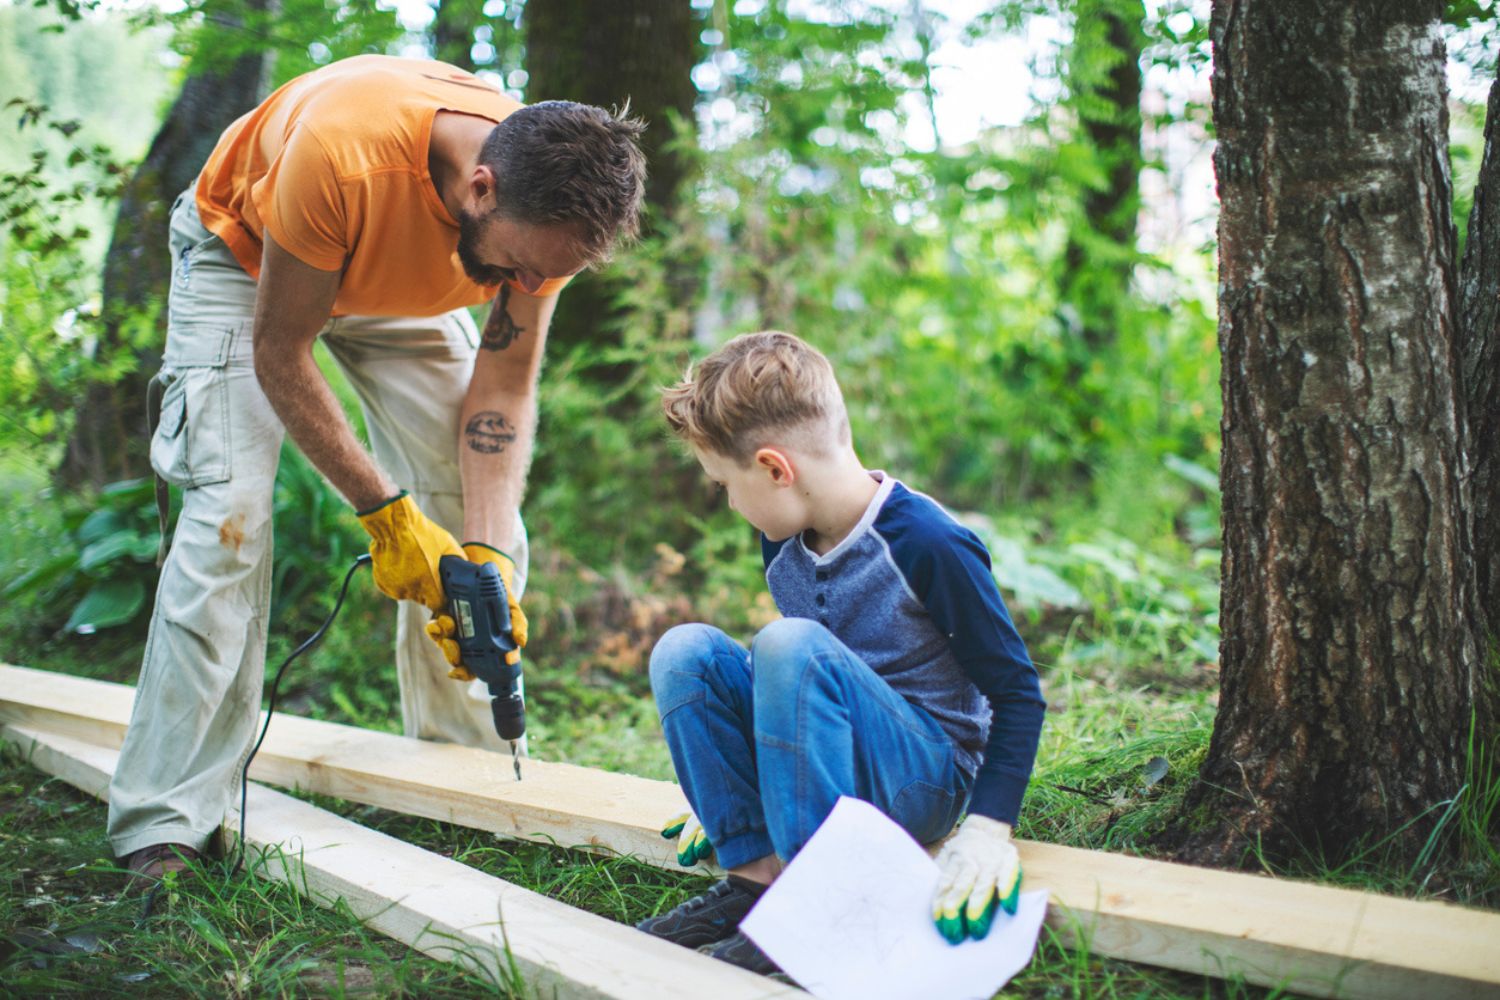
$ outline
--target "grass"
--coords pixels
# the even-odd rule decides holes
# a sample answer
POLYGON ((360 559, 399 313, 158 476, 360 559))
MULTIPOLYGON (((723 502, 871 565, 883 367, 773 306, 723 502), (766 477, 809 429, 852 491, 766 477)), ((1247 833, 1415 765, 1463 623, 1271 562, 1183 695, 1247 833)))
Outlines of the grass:
MULTIPOLYGON (((103 836, 105 808, 42 775, 10 752, 0 756, 0 847, 8 861, 0 908, 0 992, 26 997, 86 991, 106 996, 467 996, 498 988, 456 967, 429 959, 367 931, 347 911, 314 908, 285 887, 211 870, 176 885, 162 914, 141 924, 136 909, 114 898, 120 882, 103 836)), ((1042 612, 1017 599, 1017 620, 1043 676, 1050 712, 1020 828, 1022 836, 1089 848, 1144 852, 1191 783, 1207 748, 1216 702, 1217 559, 1206 531, 1195 549, 1177 542, 1149 549, 1099 531, 1074 537, 1046 525, 1018 520, 980 526, 1009 564, 1026 570, 1020 585, 1073 597, 1080 610, 1042 612)), ((645 680, 644 661, 654 638, 677 620, 712 620, 746 637, 769 617, 767 602, 746 584, 758 575, 747 562, 689 582, 692 560, 664 547, 640 573, 596 571, 552 550, 538 553, 527 603, 537 641, 526 663, 532 750, 537 756, 668 779, 672 770, 645 680)), ((380 830, 612 920, 633 923, 704 889, 702 878, 543 845, 504 843, 487 834, 320 798, 319 804, 380 830)), ((388 731, 399 730, 390 605, 360 578, 327 642, 292 667, 279 702, 286 711, 388 731)), ((1259 997, 1280 995, 1245 984, 1176 974, 1101 958, 1082 945, 1065 948, 1047 931, 1032 964, 1003 992, 1005 997, 1259 997)), ((29 595, 0 603, 0 660, 114 680, 134 681, 143 637, 139 624, 90 636, 59 635, 67 601, 29 595)), ((59 535, 59 503, 42 493, 35 472, 0 462, 0 499, 11 511, 11 530, 0 535, 0 584, 39 560, 59 535)), ((1500 784, 1476 753, 1471 793, 1453 809, 1449 828, 1488 848, 1458 874, 1464 902, 1494 904, 1500 861, 1484 835, 1500 805, 1500 784)), ((343 570, 304 559, 301 597, 273 619, 267 663, 271 669, 323 619, 343 570)), ((1422 872, 1395 870, 1373 844, 1366 857, 1336 868, 1309 859, 1277 873, 1419 896, 1431 892, 1422 872)), ((708 540, 693 551, 755 553, 732 540, 708 540)))
MULTIPOLYGON (((430 959, 371 932, 344 908, 318 909, 284 885, 244 876, 225 877, 217 863, 201 866, 198 878, 174 879, 155 915, 142 922, 138 903, 118 899, 120 879, 103 837, 104 806, 29 767, 13 746, 0 751, 0 845, 10 858, 0 905, 0 977, 7 995, 41 997, 84 992, 103 997, 470 997, 480 993, 524 997, 526 991, 492 983, 457 966, 430 959)), ((633 924, 705 889, 708 879, 658 870, 626 859, 605 858, 543 845, 504 843, 477 831, 314 796, 317 803, 371 827, 606 918, 633 924)), ((1280 995, 1241 982, 1212 980, 1105 959, 1081 947, 1065 948, 1045 930, 1035 960, 1001 995, 1005 997, 1176 998, 1260 998, 1280 995)))
POLYGON ((85 993, 103 997, 472 996, 486 985, 457 967, 434 961, 367 930, 348 911, 316 908, 285 886, 244 878, 225 880, 214 875, 177 881, 166 891, 158 914, 142 923, 139 903, 117 898, 122 883, 104 838, 104 807, 60 782, 42 777, 10 747, 0 762, 0 848, 6 852, 5 889, 0 902, 0 982, 6 995, 41 997, 85 993))

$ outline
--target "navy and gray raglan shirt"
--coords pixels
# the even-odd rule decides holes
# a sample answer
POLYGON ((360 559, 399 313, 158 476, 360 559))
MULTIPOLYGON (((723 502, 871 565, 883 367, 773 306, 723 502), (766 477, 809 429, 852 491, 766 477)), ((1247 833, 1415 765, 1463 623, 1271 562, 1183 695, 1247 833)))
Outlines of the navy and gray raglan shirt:
POLYGON ((761 537, 769 590, 782 616, 818 620, 909 702, 930 715, 954 740, 958 765, 974 781, 968 812, 1014 824, 1034 763, 1045 706, 1036 671, 998 590, 985 544, 932 499, 879 472, 870 473, 880 484, 863 517, 846 538, 822 557, 809 550, 799 534, 777 543, 761 537))

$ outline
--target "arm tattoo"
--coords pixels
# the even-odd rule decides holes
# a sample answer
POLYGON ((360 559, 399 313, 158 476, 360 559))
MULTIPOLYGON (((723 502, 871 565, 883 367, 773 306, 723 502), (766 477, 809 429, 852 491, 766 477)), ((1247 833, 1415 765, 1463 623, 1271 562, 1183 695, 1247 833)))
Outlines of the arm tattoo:
POLYGON ((525 328, 517 324, 508 313, 508 303, 512 290, 508 283, 502 283, 485 325, 481 340, 480 347, 485 350, 496 351, 506 349, 518 338, 525 328))
POLYGON ((485 454, 499 454, 516 439, 516 429, 499 411, 483 411, 476 414, 470 419, 465 428, 464 437, 468 447, 473 451, 485 454))

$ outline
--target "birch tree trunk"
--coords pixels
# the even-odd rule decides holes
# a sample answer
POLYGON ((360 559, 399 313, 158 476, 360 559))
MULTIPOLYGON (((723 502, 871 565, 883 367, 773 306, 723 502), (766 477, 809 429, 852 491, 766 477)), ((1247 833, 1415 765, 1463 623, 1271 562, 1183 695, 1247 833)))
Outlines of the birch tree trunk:
POLYGON ((1254 847, 1274 857, 1307 852, 1333 858, 1385 838, 1394 856, 1412 859, 1462 781, 1477 672, 1472 558, 1454 322, 1456 289, 1440 0, 1216 0, 1213 7, 1215 155, 1220 197, 1219 337, 1222 354, 1223 587, 1220 706, 1208 758, 1188 802, 1188 814, 1210 818, 1181 851, 1192 861, 1235 865, 1254 847))
POLYGON ((1460 274, 1459 313, 1460 361, 1469 426, 1473 478, 1472 503, 1478 602, 1487 667, 1483 673, 1485 714, 1492 722, 1500 713, 1500 614, 1500 503, 1500 80, 1491 87, 1487 110, 1484 151, 1460 274))

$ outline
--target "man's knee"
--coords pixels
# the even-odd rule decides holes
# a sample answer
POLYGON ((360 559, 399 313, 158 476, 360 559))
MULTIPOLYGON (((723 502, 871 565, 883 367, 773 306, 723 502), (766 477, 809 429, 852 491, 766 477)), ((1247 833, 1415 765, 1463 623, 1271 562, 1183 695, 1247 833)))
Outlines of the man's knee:
POLYGON ((257 564, 270 541, 272 526, 271 500, 266 490, 258 484, 240 484, 232 482, 214 487, 213 497, 192 498, 193 502, 186 502, 179 520, 178 533, 190 536, 183 541, 199 550, 199 558, 226 568, 244 564, 257 564))
POLYGON ((183 509, 175 527, 157 591, 157 610, 162 617, 200 635, 218 634, 229 622, 260 611, 265 605, 270 578, 266 565, 270 552, 272 533, 269 498, 259 491, 235 488, 231 483, 209 487, 214 495, 196 495, 198 490, 186 490, 183 509))

